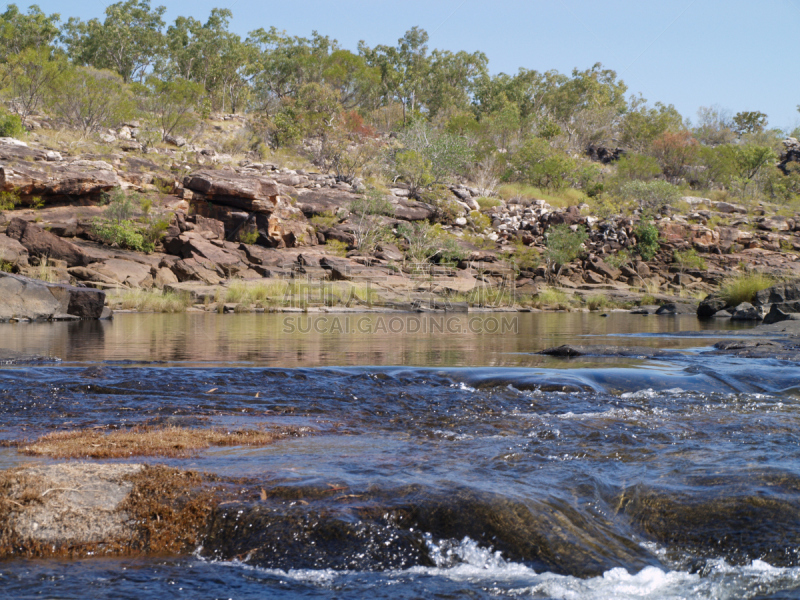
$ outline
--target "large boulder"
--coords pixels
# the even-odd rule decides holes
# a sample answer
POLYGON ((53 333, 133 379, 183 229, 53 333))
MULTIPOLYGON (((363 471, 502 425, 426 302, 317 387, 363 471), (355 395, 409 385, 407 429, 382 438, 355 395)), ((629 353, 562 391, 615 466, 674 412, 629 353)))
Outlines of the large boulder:
POLYGON ((792 302, 800 302, 800 279, 787 282, 780 283, 761 291, 757 292, 754 304, 760 306, 771 304, 782 304, 792 302))
POLYGON ((251 212, 264 213, 271 213, 277 205, 279 200, 279 191, 277 183, 270 178, 254 175, 244 175, 231 171, 199 171, 184 177, 184 187, 216 203, 230 206, 251 212))
POLYGON ((76 197, 99 194, 120 185, 120 180, 110 164, 101 161, 78 160, 70 163, 61 163, 0 162, 0 191, 15 192, 23 197, 42 196, 45 200, 49 197, 76 197))
POLYGON ((744 302, 735 307, 731 317, 732 320, 740 320, 744 321, 761 320, 764 318, 764 312, 763 307, 758 307, 746 302, 744 302))
POLYGON ((713 317, 719 312, 727 308, 727 301, 715 295, 709 295, 698 304, 697 313, 698 318, 705 319, 713 317))
POLYGON ((57 318, 69 315, 84 319, 98 319, 102 316, 106 293, 98 290, 50 283, 17 275, 0 272, 0 322, 14 318, 36 320, 57 318))
POLYGON ((4 234, 0 234, 0 263, 3 263, 14 266, 28 266, 28 251, 18 240, 11 238, 4 234))
POLYGON ((34 256, 65 261, 69 267, 84 266, 92 260, 77 246, 43 229, 35 223, 31 223, 15 217, 9 224, 7 230, 7 235, 18 241, 34 256))

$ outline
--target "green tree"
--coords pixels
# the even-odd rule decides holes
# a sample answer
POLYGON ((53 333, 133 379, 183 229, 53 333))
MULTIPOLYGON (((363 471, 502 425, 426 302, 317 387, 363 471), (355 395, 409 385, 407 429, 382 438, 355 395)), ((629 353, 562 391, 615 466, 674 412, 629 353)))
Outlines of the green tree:
POLYGON ((637 241, 636 250, 644 261, 649 261, 655 256, 660 248, 659 239, 659 231, 655 224, 650 219, 641 219, 634 231, 635 236, 637 241))
POLYGON ((200 84, 208 92, 213 108, 235 112, 244 107, 250 93, 250 76, 248 72, 257 52, 253 45, 242 41, 241 37, 228 31, 232 11, 214 8, 205 23, 190 17, 179 17, 168 27, 165 37, 169 58, 158 68, 167 79, 180 78, 200 84))
POLYGON ((583 252, 583 245, 588 236, 584 228, 580 227, 574 231, 566 223, 550 227, 546 234, 546 249, 545 254, 548 277, 551 281, 556 281, 560 276, 564 266, 579 257, 583 252))
POLYGON ((621 185, 620 194, 624 199, 636 201, 643 213, 658 213, 665 207, 673 204, 679 200, 681 196, 680 190, 675 186, 665 181, 661 180, 646 181, 634 180, 621 185))
POLYGON ((623 146, 637 153, 644 153, 658 137, 666 132, 680 131, 683 127, 683 119, 673 105, 665 105, 659 102, 650 108, 642 97, 632 99, 630 108, 623 118, 621 124, 621 136, 620 140, 623 146))
POLYGON ((164 22, 162 17, 167 8, 161 6, 151 9, 149 0, 128 0, 109 5, 105 11, 106 19, 101 23, 97 18, 84 22, 74 17, 69 19, 63 29, 61 38, 71 59, 78 64, 91 66, 100 69, 109 69, 118 73, 125 83, 144 78, 148 71, 163 54, 166 46, 163 32, 164 22))
POLYGON ((135 86, 134 90, 139 108, 158 131, 160 138, 164 140, 167 136, 186 135, 197 125, 197 116, 196 112, 205 91, 200 84, 180 78, 169 81, 164 81, 151 76, 144 85, 135 86))
POLYGON ((473 155, 463 137, 436 130, 423 120, 416 120, 399 138, 405 149, 395 155, 395 171, 417 189, 447 182, 452 177, 465 174, 466 170, 472 163, 473 155))
POLYGON ((94 69, 90 67, 78 67, 66 71, 52 91, 48 102, 51 109, 62 123, 86 135, 104 128, 116 127, 133 115, 134 107, 130 93, 119 75, 110 71, 94 69))
POLYGON ((418 108, 418 104, 427 84, 431 63, 427 44, 429 37, 425 30, 415 26, 409 30, 399 39, 396 47, 380 45, 370 50, 363 41, 359 43, 359 51, 369 65, 379 69, 381 84, 384 90, 384 95, 389 101, 398 100, 403 106, 403 127, 407 123, 409 112, 413 114, 418 108))
POLYGON ((563 189, 568 183, 570 177, 576 169, 575 161, 560 151, 553 149, 547 141, 541 138, 532 137, 515 153, 510 162, 516 179, 540 188, 555 191, 563 189))
POLYGON ((767 115, 758 111, 744 111, 736 114, 733 118, 734 131, 740 136, 746 134, 758 133, 765 130, 767 123, 767 115))
POLYGON ((10 55, 18 54, 29 49, 52 48, 59 34, 60 14, 45 15, 37 5, 31 5, 26 14, 21 13, 15 4, 9 4, 4 12, 0 16, 0 60, 4 60, 10 55))
POLYGON ((4 86, 3 95, 11 101, 10 106, 13 111, 18 114, 24 123, 31 114, 35 114, 42 105, 51 89, 58 86, 58 82, 67 67, 66 61, 62 55, 51 56, 50 47, 29 47, 18 53, 7 56, 5 63, 0 65, 0 76, 4 86))
POLYGON ((731 143, 735 137, 733 130, 733 122, 728 111, 718 106, 712 106, 708 107, 700 107, 697 112, 698 121, 694 131, 695 136, 701 144, 712 146, 731 143))

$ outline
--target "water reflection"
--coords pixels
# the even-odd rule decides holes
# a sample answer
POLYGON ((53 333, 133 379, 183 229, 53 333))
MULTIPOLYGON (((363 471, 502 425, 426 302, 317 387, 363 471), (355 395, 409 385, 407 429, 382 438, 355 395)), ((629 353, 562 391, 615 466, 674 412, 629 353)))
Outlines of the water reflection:
POLYGON ((251 314, 223 315, 203 313, 199 314, 120 314, 111 322, 0 324, 0 347, 20 352, 58 357, 67 362, 100 361, 162 361, 168 363, 236 363, 286 367, 350 365, 480 366, 532 366, 544 364, 545 359, 529 353, 566 342, 579 343, 686 348, 708 344, 692 339, 654 337, 632 338, 606 336, 641 333, 657 334, 720 328, 727 326, 724 321, 700 322, 692 316, 662 317, 613 313, 606 318, 594 313, 513 313, 444 315, 392 314, 251 314))

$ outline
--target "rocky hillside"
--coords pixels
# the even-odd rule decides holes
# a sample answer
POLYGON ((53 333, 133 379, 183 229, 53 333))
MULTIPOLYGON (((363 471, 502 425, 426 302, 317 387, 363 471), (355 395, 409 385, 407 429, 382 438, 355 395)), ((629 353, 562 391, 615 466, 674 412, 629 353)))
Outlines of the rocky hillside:
POLYGON ((699 299, 714 291, 724 278, 737 270, 751 269, 782 275, 800 275, 800 215, 771 215, 769 207, 751 210, 733 203, 686 196, 687 214, 666 211, 656 223, 660 237, 655 256, 646 262, 637 253, 638 215, 600 218, 591 214, 588 205, 555 208, 545 201, 514 198, 480 207, 481 191, 466 185, 450 186, 447 219, 441 216, 441 207, 413 200, 407 185, 396 184, 380 193, 392 210, 365 218, 395 232, 393 240, 382 239, 367 253, 359 249, 365 216, 351 213, 355 202, 364 196, 364 184, 339 182, 333 175, 283 168, 276 164, 244 160, 235 164, 202 147, 179 152, 163 149, 141 154, 127 127, 110 136, 108 153, 67 155, 41 144, 0 138, 0 191, 16 205, 0 215, 0 264, 5 272, 109 292, 111 305, 129 290, 162 290, 191 298, 192 310, 256 309, 259 302, 229 300, 231 286, 252 286, 280 281, 341 282, 373 289, 367 295, 352 293, 340 303, 402 309, 467 304, 473 307, 542 306, 536 299, 546 286, 579 299, 602 295, 624 302, 635 302, 647 294, 649 302, 699 299), (109 216, 108 194, 121 188, 142 207, 133 219, 164 221, 149 253, 131 250, 98 234, 98 223, 114 223, 109 216), (547 260, 547 232, 557 224, 588 231, 579 257, 562 266, 556 277, 547 260), (416 242, 399 226, 439 221, 429 260, 422 269, 412 247, 416 242), (451 259, 435 246, 451 246, 451 259), (489 290, 503 290, 502 298, 489 290))

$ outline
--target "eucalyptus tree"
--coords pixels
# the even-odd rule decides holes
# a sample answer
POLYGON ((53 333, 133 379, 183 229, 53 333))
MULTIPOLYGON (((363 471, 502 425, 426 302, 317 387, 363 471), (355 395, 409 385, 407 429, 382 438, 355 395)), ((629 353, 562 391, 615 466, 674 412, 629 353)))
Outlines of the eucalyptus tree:
POLYGON ((407 123, 409 110, 412 114, 417 110, 420 99, 428 82, 431 65, 431 58, 428 54, 428 34, 425 30, 415 26, 404 34, 398 41, 397 46, 379 45, 371 49, 362 41, 359 45, 359 51, 369 65, 379 69, 382 94, 388 103, 399 101, 403 108, 403 127, 407 123))
POLYGON ((0 60, 4 60, 10 55, 17 54, 29 49, 52 48, 59 35, 60 15, 55 13, 48 16, 37 6, 33 5, 29 7, 27 13, 22 13, 15 4, 9 4, 4 12, 0 16, 0 60))
POLYGON ((61 40, 65 46, 69 56, 76 64, 91 66, 98 69, 109 69, 118 73, 126 84, 136 80, 143 80, 151 68, 163 55, 166 49, 166 40, 163 32, 164 22, 162 18, 166 8, 162 6, 151 8, 149 0, 128 0, 109 5, 106 9, 104 22, 95 18, 85 22, 75 17, 69 18, 62 31, 61 40))

